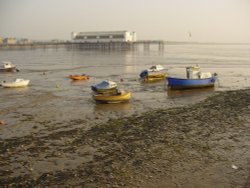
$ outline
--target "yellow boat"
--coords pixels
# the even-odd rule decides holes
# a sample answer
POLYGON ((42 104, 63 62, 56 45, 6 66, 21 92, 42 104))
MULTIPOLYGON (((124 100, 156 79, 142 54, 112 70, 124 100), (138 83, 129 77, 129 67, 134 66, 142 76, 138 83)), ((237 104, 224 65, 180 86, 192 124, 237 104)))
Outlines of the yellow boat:
POLYGON ((93 99, 98 102, 107 103, 117 103, 128 102, 131 98, 131 92, 130 92, 123 91, 119 92, 115 94, 95 94, 93 95, 93 99))
POLYGON ((163 80, 166 78, 166 73, 162 73, 158 74, 151 74, 147 76, 143 79, 143 81, 148 82, 153 82, 163 80))
POLYGON ((145 82, 153 82, 163 80, 165 79, 167 74, 166 73, 165 71, 164 73, 164 67, 160 65, 155 65, 146 70, 143 70, 140 74, 140 78, 145 82))

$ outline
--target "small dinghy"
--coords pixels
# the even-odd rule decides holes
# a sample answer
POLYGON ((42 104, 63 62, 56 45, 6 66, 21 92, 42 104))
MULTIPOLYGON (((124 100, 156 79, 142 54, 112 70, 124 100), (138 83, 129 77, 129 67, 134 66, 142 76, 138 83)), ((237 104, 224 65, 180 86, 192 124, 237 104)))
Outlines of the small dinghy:
POLYGON ((140 73, 140 77, 143 81, 148 82, 152 82, 156 81, 163 80, 166 78, 166 73, 162 70, 164 70, 164 67, 160 65, 155 65, 149 68, 150 69, 145 70, 140 73))
POLYGON ((5 61, 1 63, 3 63, 3 64, 0 68, 0 72, 14 72, 19 70, 17 68, 16 70, 16 66, 10 62, 5 61))
POLYGON ((3 87, 10 88, 24 87, 28 86, 28 85, 30 81, 31 80, 27 80, 18 78, 17 80, 16 78, 16 80, 12 82, 2 81, 1 84, 3 87))
POLYGON ((73 80, 88 80, 90 77, 84 74, 82 75, 70 75, 67 77, 73 80))

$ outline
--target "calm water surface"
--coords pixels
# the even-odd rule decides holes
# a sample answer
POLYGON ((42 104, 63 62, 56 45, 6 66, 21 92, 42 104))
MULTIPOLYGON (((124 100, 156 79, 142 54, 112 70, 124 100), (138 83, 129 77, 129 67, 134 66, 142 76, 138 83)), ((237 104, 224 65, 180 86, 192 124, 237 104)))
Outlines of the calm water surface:
POLYGON ((0 51, 0 61, 12 61, 21 71, 13 74, 0 74, 0 80, 11 80, 17 78, 23 78, 31 80, 29 87, 25 88, 13 89, 0 88, 0 120, 3 120, 8 124, 0 127, 0 138, 17 137, 33 133, 48 134, 50 129, 57 130, 73 128, 79 126, 88 129, 92 124, 104 122, 111 118, 123 117, 136 114, 152 109, 173 107, 196 102, 203 99, 217 91, 241 89, 250 88, 250 45, 184 45, 166 45, 164 53, 153 49, 146 52, 140 49, 134 52, 122 51, 88 51, 60 49, 13 50, 4 50, 0 51), (219 81, 214 89, 210 89, 182 91, 170 91, 166 89, 166 83, 162 82, 147 84, 143 84, 139 82, 139 74, 142 70, 146 69, 155 64, 161 64, 166 68, 169 75, 174 76, 185 76, 185 67, 191 65, 199 64, 204 72, 216 72, 219 76, 219 81), (96 104, 92 99, 90 86, 98 83, 105 79, 109 79, 115 81, 119 84, 120 88, 132 91, 133 98, 130 103, 118 104, 96 104), (91 76, 90 80, 73 82, 65 77, 71 74, 82 74, 84 73, 91 76), (80 120, 84 122, 79 124, 76 120, 80 120))

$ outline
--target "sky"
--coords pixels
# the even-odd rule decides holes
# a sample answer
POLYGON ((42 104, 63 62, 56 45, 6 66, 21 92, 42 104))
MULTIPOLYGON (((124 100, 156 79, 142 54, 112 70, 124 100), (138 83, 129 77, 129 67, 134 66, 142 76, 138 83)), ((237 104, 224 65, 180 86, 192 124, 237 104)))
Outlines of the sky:
POLYGON ((70 40, 71 32, 100 31, 118 31, 123 30, 136 31, 138 40, 155 40, 176 41, 199 42, 223 42, 250 43, 250 0, 0 0, 0 37, 8 37, 27 38, 35 40, 49 40, 53 39, 70 40))

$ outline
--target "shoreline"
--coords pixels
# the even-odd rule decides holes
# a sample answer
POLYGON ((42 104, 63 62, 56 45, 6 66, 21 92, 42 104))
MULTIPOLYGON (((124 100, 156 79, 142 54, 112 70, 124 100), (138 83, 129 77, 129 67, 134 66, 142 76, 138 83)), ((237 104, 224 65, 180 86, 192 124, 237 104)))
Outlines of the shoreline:
POLYGON ((118 119, 111 119, 107 122, 98 124, 87 130, 84 127, 84 120, 76 120, 71 123, 83 126, 71 130, 55 131, 48 135, 33 134, 18 138, 0 140, 1 171, 0 186, 17 187, 23 186, 30 187, 56 186, 109 187, 213 187, 250 187, 250 152, 249 148, 250 142, 249 138, 250 134, 250 89, 218 92, 202 101, 188 106, 153 110, 146 112, 141 115, 135 115, 118 119), (238 168, 233 168, 232 164, 238 168))

